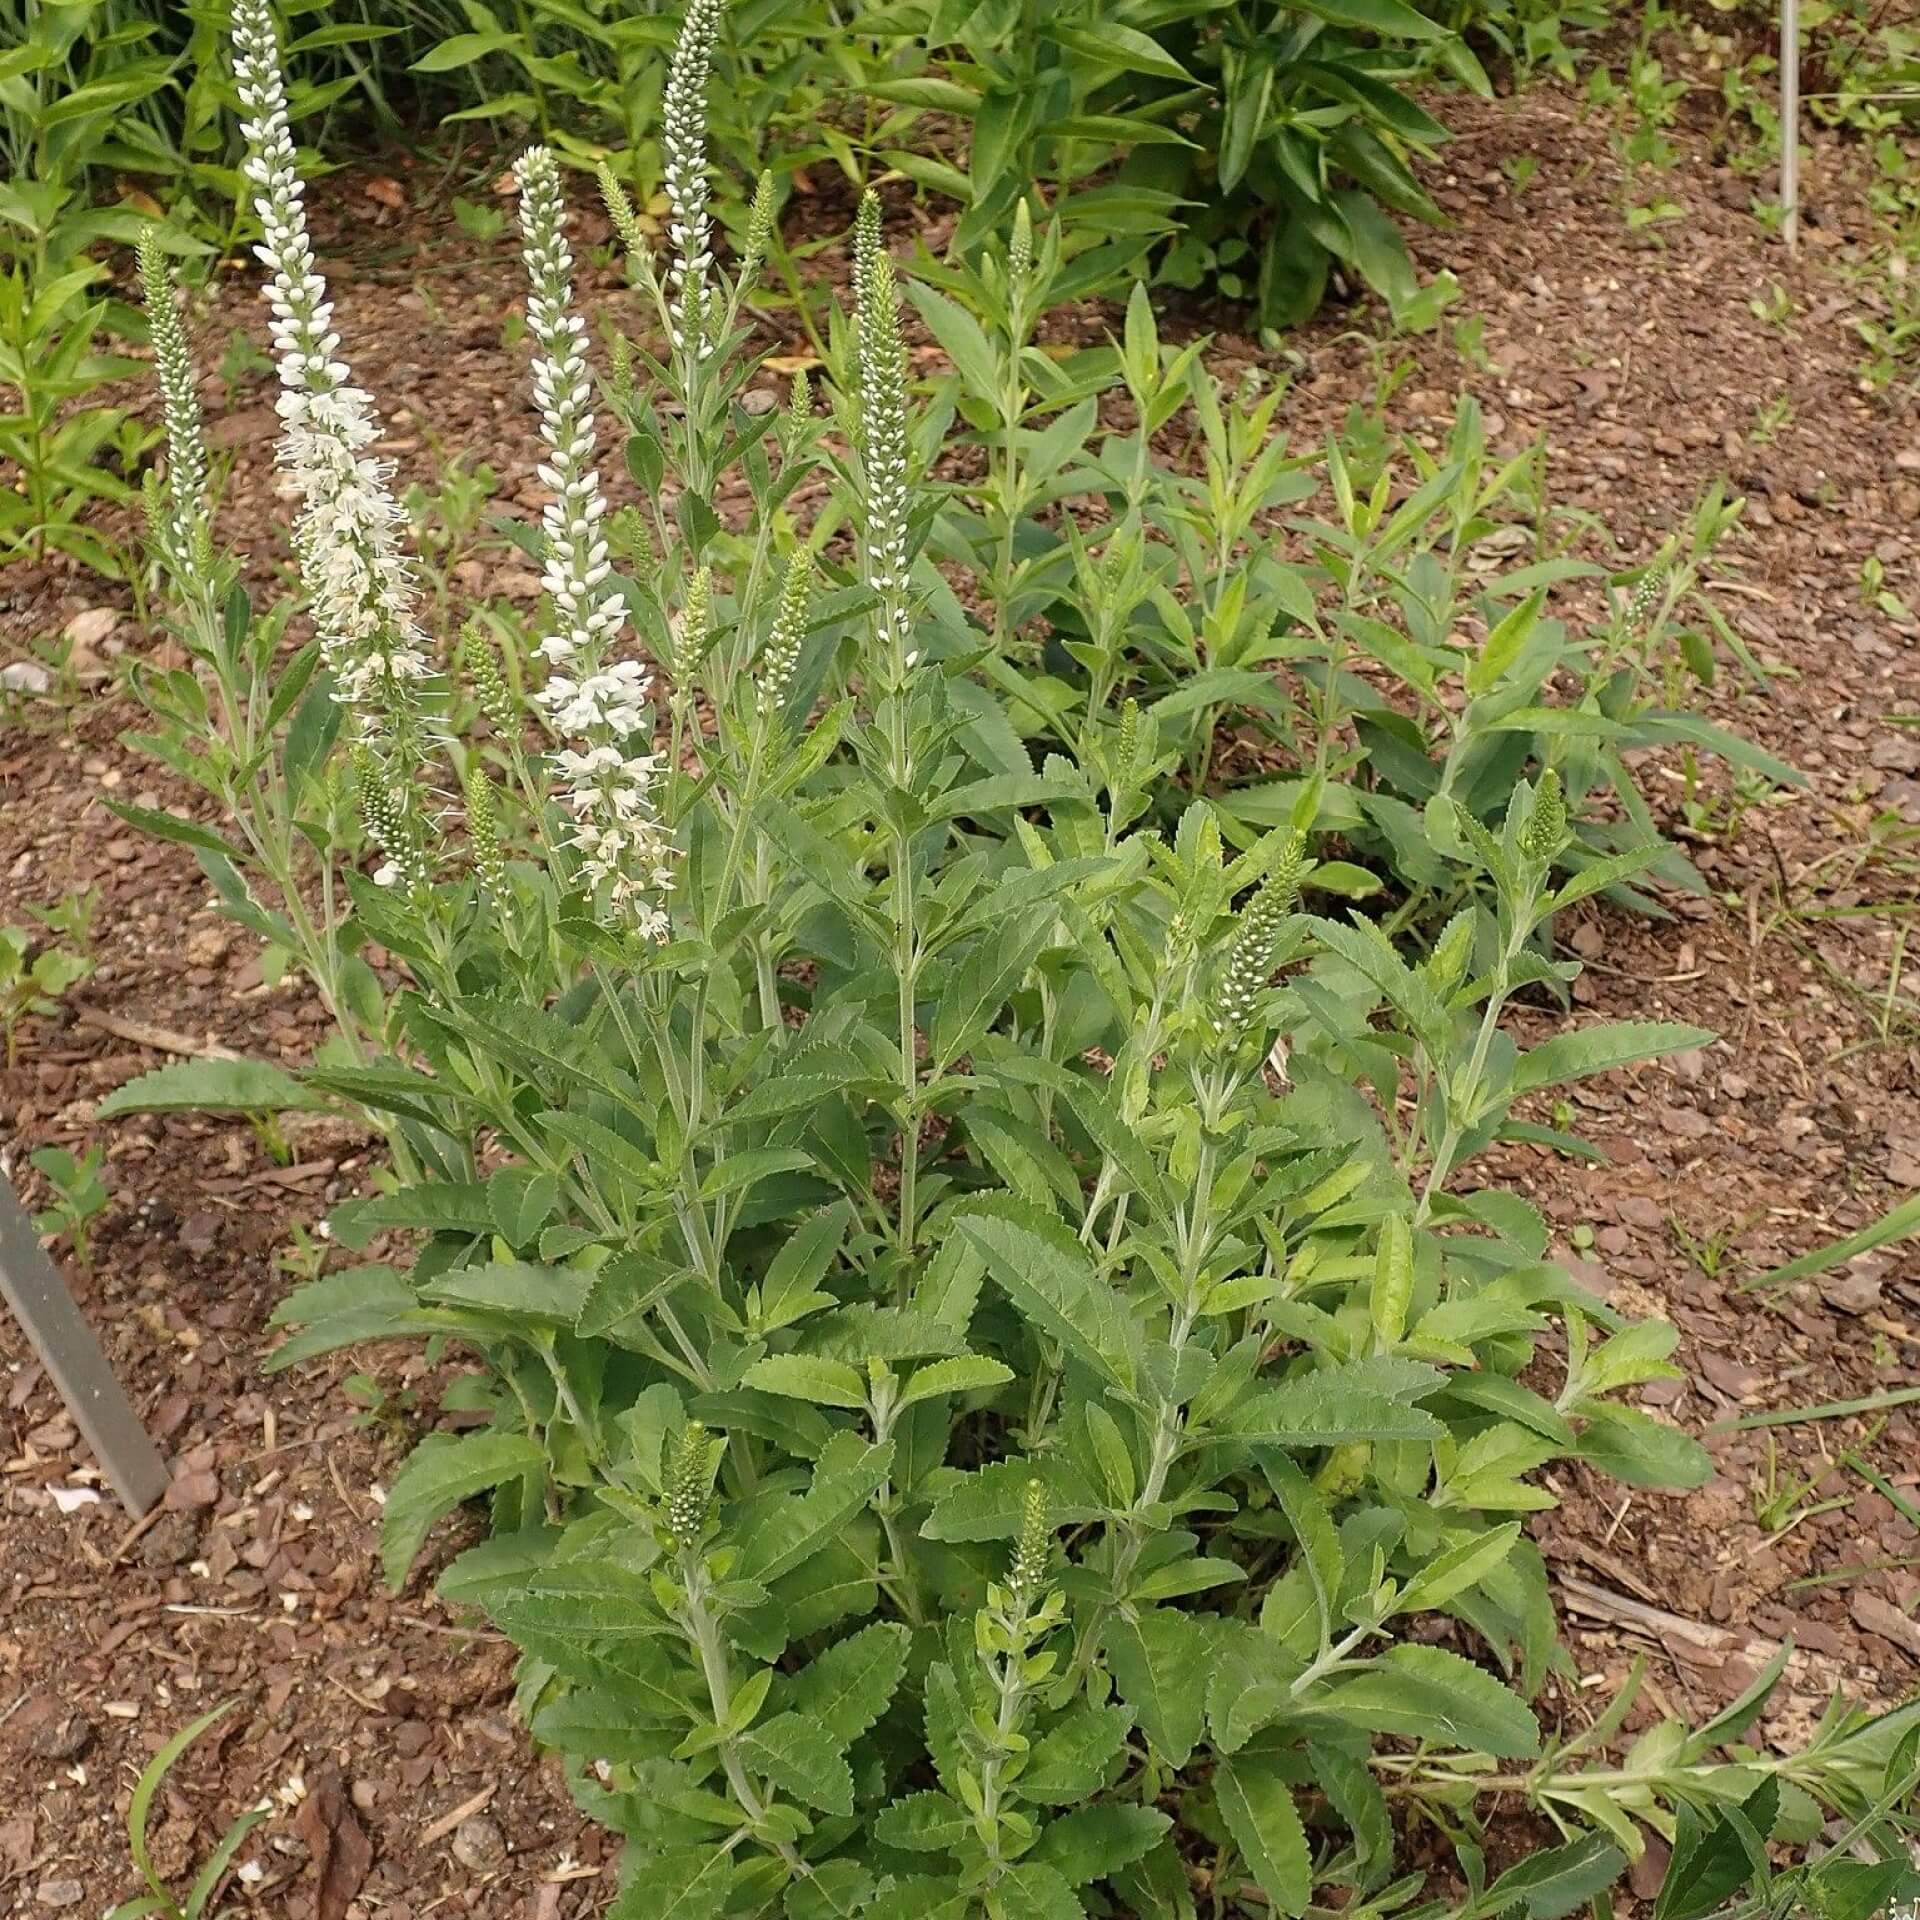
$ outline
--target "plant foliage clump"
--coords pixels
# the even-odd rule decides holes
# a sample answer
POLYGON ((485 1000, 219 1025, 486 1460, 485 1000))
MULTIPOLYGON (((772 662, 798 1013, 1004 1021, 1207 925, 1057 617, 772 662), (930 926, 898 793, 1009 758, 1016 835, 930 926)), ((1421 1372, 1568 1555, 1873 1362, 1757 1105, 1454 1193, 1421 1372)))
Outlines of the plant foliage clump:
MULTIPOLYGON (((339 1247, 419 1235, 413 1257, 330 1272, 286 1301, 278 1363, 404 1334, 471 1352, 462 1430, 423 1440, 390 1487, 383 1550, 398 1584, 444 1514, 486 1495, 493 1533, 441 1577, 520 1646, 520 1705, 594 1814, 628 1839, 618 1913, 630 1920, 759 1914, 1072 1920, 1101 1911, 1299 1913, 1338 1890, 1351 1912, 1428 1911, 1395 1860, 1395 1816, 1417 1810, 1455 1834, 1479 1913, 1563 1914, 1607 1884, 1650 1827, 1687 1837, 1691 1808, 1738 1804, 1782 1834, 1851 1805, 1913 1724, 1839 1713, 1813 1759, 1735 1753, 1767 1686, 1701 1733, 1663 1727, 1610 1770, 1595 1753, 1625 1715, 1568 1742, 1543 1729, 1535 1702, 1564 1657, 1527 1513, 1553 1504, 1542 1470, 1575 1461, 1637 1487, 1697 1485, 1706 1455, 1625 1396, 1670 1371, 1671 1326, 1626 1321, 1551 1262, 1539 1213, 1462 1175, 1534 1093, 1707 1037, 1650 1022, 1585 1028, 1522 1052, 1501 1021, 1516 992, 1571 977, 1538 938, 1556 910, 1643 870, 1657 846, 1568 863, 1578 812, 1557 765, 1515 766, 1498 805, 1428 797, 1462 903, 1416 960, 1364 914, 1324 915, 1326 753, 1287 817, 1255 829, 1213 800, 1180 721, 1221 689, 1143 707, 1130 645, 1080 654, 1088 685, 1036 727, 1020 691, 1025 537, 975 550, 1012 599, 969 617, 929 545, 972 536, 925 487, 943 421, 916 413, 879 203, 861 206, 852 309, 834 322, 831 433, 803 376, 784 410, 749 406, 743 302, 768 245, 766 194, 731 273, 714 259, 704 201, 707 13, 695 6, 667 80, 670 248, 657 262, 617 181, 602 182, 653 328, 620 346, 596 401, 554 157, 537 149, 517 169, 548 506, 536 536, 550 602, 535 646, 501 652, 474 626, 450 662, 418 616, 372 400, 354 384, 307 234, 266 0, 235 9, 251 188, 264 231, 308 638, 290 645, 291 604, 256 611, 211 537, 184 356, 162 354, 173 452, 152 513, 188 666, 147 678, 154 751, 216 798, 218 826, 123 810, 194 848, 228 910, 303 967, 338 1019, 338 1043, 299 1081, 244 1061, 167 1068, 102 1107, 351 1105, 386 1131, 393 1177, 332 1216, 339 1247), (1562 1825, 1567 1842, 1486 1886, 1473 1836, 1487 1795, 1516 1796, 1562 1825), (613 510, 596 463, 604 420, 617 421, 640 505, 613 510), (802 487, 832 503, 802 528, 802 487)), ((1047 457, 1016 418, 994 472, 1032 507, 1047 457)), ((1348 504, 1329 572, 1382 526, 1348 504)), ((1191 551, 1239 537, 1195 496, 1191 551)), ((1035 234, 1019 222, 1007 284, 1031 271, 1035 234)), ((1156 344, 1135 371, 1158 394, 1168 374, 1156 344)), ((1167 575, 1153 599, 1177 623, 1183 580, 1167 575)))

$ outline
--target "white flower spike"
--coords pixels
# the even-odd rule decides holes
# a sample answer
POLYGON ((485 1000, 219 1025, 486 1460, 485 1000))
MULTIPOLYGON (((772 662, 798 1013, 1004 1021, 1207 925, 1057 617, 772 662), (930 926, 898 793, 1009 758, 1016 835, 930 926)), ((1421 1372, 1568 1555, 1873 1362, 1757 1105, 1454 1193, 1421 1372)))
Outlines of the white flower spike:
POLYGON ((664 939, 669 925, 662 901, 673 885, 675 847, 658 820, 655 798, 661 762, 651 751, 651 680, 641 662, 608 658, 627 619, 625 603, 611 587, 611 561, 602 523, 607 509, 596 464, 597 442, 584 322, 571 311, 573 258, 565 236, 567 216, 557 160, 549 150, 535 147, 515 163, 525 264, 529 275, 528 326, 537 346, 532 379, 548 458, 537 471, 553 496, 541 510, 547 560, 542 582, 552 600, 553 625, 536 648, 554 671, 538 697, 557 733, 584 743, 553 756, 575 824, 570 846, 581 858, 581 879, 604 899, 619 925, 646 938, 664 939))

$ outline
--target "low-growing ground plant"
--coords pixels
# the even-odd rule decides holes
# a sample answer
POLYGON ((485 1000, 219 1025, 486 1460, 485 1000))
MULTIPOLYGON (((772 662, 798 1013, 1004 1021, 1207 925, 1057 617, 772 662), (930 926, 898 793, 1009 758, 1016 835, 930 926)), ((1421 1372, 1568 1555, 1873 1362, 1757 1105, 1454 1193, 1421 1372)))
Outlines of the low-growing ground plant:
MULTIPOLYGON (((101 1106, 352 1104, 387 1132, 393 1176, 331 1216, 333 1242, 368 1261, 312 1279, 285 1302, 277 1364, 395 1334, 469 1351, 461 1433, 430 1433, 390 1485, 385 1566, 402 1583, 443 1515, 486 1495, 493 1535, 442 1573, 441 1594, 484 1611, 521 1649, 519 1705, 592 1814, 623 1835, 622 1919, 1017 1916, 1440 1913, 1398 1861, 1397 1823, 1424 1818, 1453 1837, 1473 1914, 1559 1916, 1604 1893, 1629 1855, 1726 1805, 1785 1840, 1841 1808, 1888 1844, 1878 1785, 1920 1710, 1875 1719, 1839 1706, 1814 1750, 1784 1759, 1742 1745, 1781 1669, 1708 1727, 1652 1730, 1610 1763, 1631 1694, 1578 1736, 1541 1726, 1541 1688, 1565 1669, 1544 1565, 1521 1518, 1554 1502, 1540 1470, 1574 1461, 1638 1487, 1697 1485, 1705 1452, 1629 1397, 1671 1370, 1672 1326, 1625 1321, 1550 1260, 1544 1218, 1470 1170, 1537 1092, 1709 1037, 1652 1022, 1573 1029, 1523 1053, 1501 1022, 1515 993, 1573 975, 1538 939, 1554 911, 1645 872, 1658 846, 1623 846, 1570 867, 1579 766, 1537 752, 1423 798, 1469 886, 1417 961, 1366 915, 1315 915, 1328 803, 1351 769, 1329 748, 1267 822, 1214 799, 1199 713, 1251 702, 1267 655, 1235 597, 1286 592, 1246 559, 1251 513, 1279 481, 1264 429, 1135 337, 1126 378, 1164 423, 1191 398, 1209 466, 1185 492, 1153 477, 1144 434, 1097 449, 1122 530, 1164 488, 1178 572, 1139 538, 1031 567, 1028 527, 1057 475, 1009 384, 980 529, 927 493, 945 411, 917 413, 879 201, 861 202, 850 312, 833 319, 831 422, 802 375, 785 409, 750 409, 743 301, 771 246, 772 192, 763 183, 730 272, 716 262, 704 136, 711 16, 694 8, 664 88, 668 246, 659 260, 612 174, 602 186, 652 330, 616 344, 598 404, 555 155, 535 147, 516 166, 546 498, 537 539, 548 600, 529 654, 468 629, 458 690, 419 609, 370 397, 354 386, 309 239, 266 0, 239 0, 235 60, 274 328, 302 602, 255 610, 212 534, 194 383, 158 262, 148 272, 171 450, 153 515, 187 667, 149 680, 154 750, 216 798, 219 827, 126 812, 195 847, 222 904, 309 976, 338 1018, 339 1043, 298 1079, 248 1062, 181 1062, 101 1106), (1025 671, 1020 635, 1087 568, 1077 683, 1025 671), (1480 1825, 1496 1800, 1543 1815, 1564 1839, 1488 1883, 1480 1825), (641 501, 612 511, 596 462, 611 417, 641 501), (935 561, 962 551, 991 588, 976 619, 935 561), (1128 595, 1163 624, 1136 658, 1128 595), (809 526, 796 503, 825 479, 834 504, 809 526)), ((1323 535, 1336 581, 1405 521, 1395 569, 1448 589, 1384 485, 1323 535)), ((1350 711, 1351 638, 1307 597, 1323 698, 1350 711)), ((1043 241, 1016 223, 1005 278, 1016 291, 1043 241)))

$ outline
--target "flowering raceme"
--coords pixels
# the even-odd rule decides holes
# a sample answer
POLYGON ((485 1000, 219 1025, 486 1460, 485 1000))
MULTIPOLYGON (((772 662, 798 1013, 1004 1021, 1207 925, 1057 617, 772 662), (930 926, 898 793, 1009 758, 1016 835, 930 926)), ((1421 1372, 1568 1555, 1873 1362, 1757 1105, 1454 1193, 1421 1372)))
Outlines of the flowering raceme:
POLYGON ((272 276, 264 292, 274 312, 271 327, 282 392, 276 406, 284 428, 279 459, 302 505, 294 536, 318 637, 342 698, 365 730, 412 711, 419 683, 432 672, 414 616, 415 589, 400 549, 401 509, 388 484, 390 465, 365 453, 381 433, 372 403, 341 358, 325 281, 315 268, 290 130, 276 32, 264 0, 238 0, 234 10, 235 74, 244 110, 245 174, 264 233, 255 251, 272 276))
POLYGON ((529 276, 528 325, 538 350, 532 374, 543 439, 550 453, 537 472, 552 494, 541 512, 547 557, 543 583, 552 601, 552 627, 536 648, 554 671, 538 697, 557 733, 576 742, 553 756, 575 829, 567 844, 581 857, 581 880, 605 901, 618 925, 645 938, 663 939, 669 925, 661 900, 673 885, 673 843, 658 819, 655 797, 661 759, 651 751, 650 678, 641 662, 607 658, 627 619, 624 602, 611 584, 611 562, 602 524, 607 509, 595 461, 597 439, 583 321, 571 311, 573 259, 565 237, 566 214, 557 161, 549 150, 533 147, 516 164, 525 262, 529 276))

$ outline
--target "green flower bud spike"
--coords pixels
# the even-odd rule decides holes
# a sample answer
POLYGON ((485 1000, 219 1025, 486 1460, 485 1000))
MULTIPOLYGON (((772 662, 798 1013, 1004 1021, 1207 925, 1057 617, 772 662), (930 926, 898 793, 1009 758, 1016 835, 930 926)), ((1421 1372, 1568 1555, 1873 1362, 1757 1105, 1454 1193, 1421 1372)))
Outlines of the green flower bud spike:
POLYGON ((479 706, 497 737, 510 744, 518 740, 522 730, 521 717, 513 695, 506 682, 499 657, 490 638, 476 619, 469 619, 462 632, 463 649, 479 706))
POLYGON ((1562 786, 1557 772, 1549 768, 1542 775, 1535 791, 1530 817, 1520 836, 1520 852, 1530 861, 1545 863, 1556 857, 1566 843, 1568 819, 1562 786))
POLYGON ((710 1516, 712 1497, 708 1460, 708 1433, 702 1424, 693 1421, 684 1428, 665 1470, 664 1485, 667 1527, 675 1545, 684 1552, 693 1552, 699 1547, 710 1516))
POLYGON ((1046 1582, 1053 1540, 1046 1487, 1040 1479, 1034 1478, 1027 1483, 1023 1504, 1021 1529, 1010 1573, 1010 1583, 1016 1595, 1024 1601, 1032 1598, 1046 1582))

